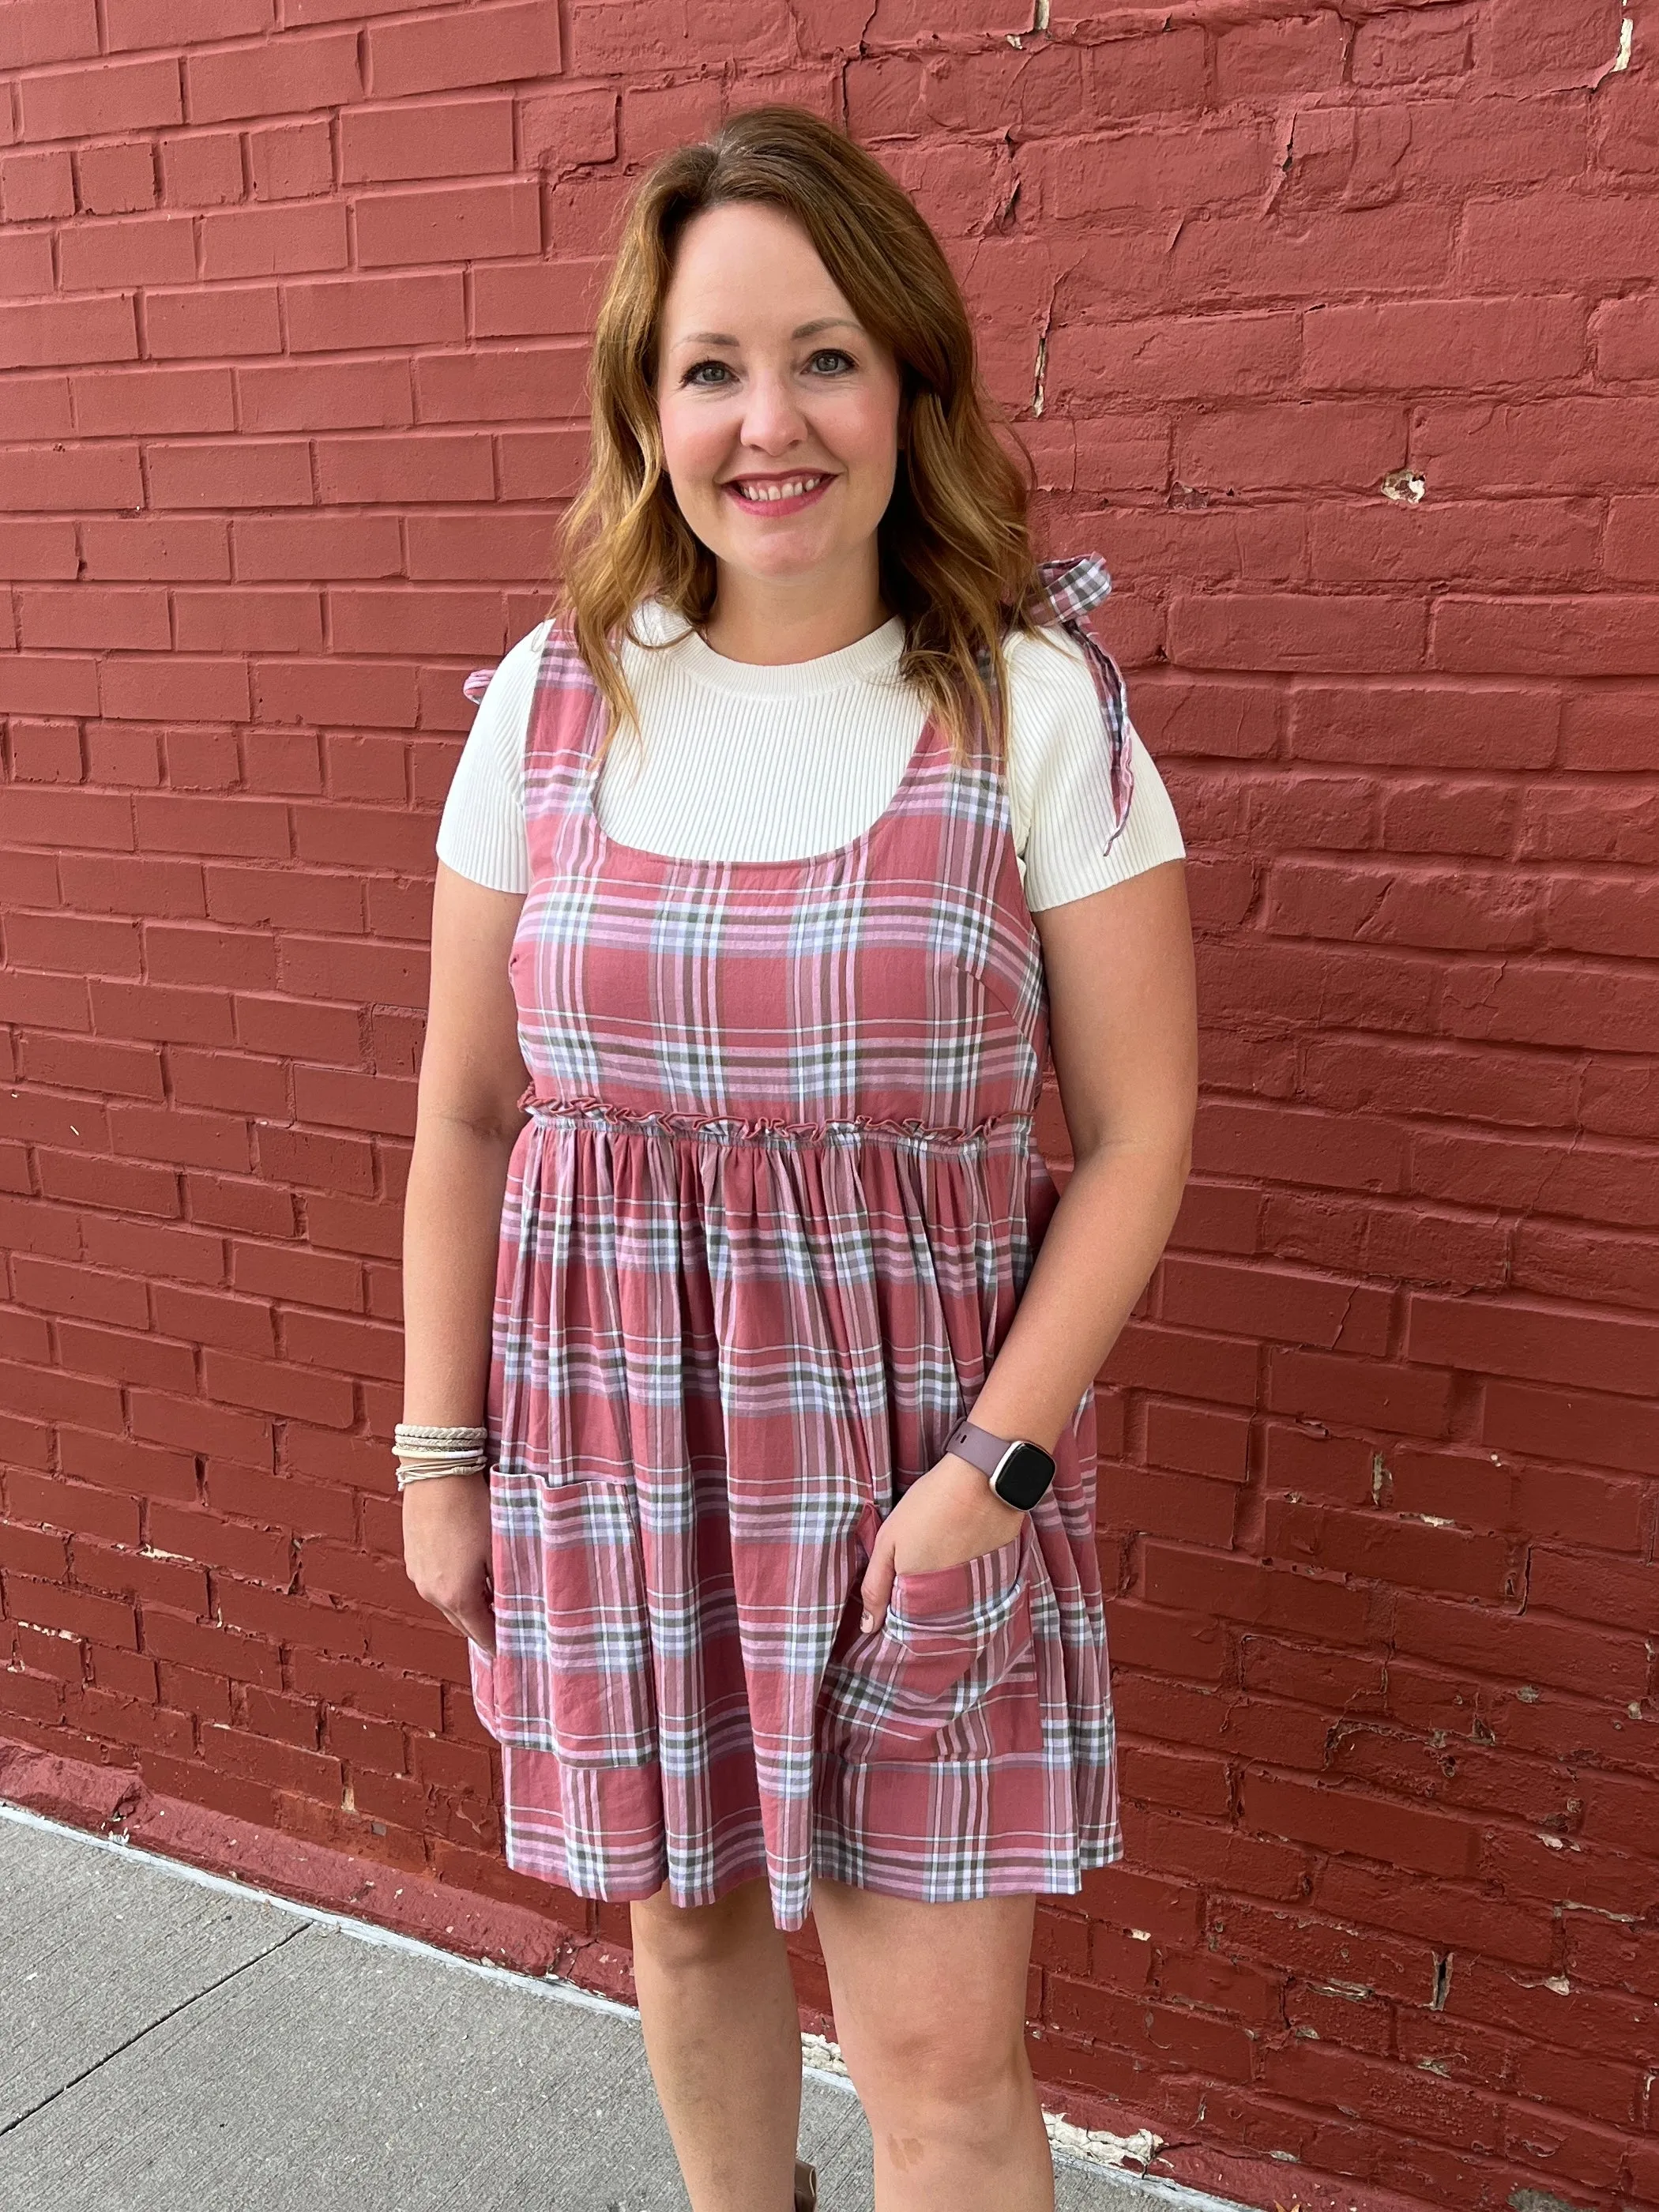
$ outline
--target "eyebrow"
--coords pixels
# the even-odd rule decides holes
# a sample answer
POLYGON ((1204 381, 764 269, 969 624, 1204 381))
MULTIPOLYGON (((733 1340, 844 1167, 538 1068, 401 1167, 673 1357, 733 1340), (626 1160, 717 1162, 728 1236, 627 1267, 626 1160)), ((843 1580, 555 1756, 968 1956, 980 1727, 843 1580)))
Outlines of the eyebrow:
MULTIPOLYGON (((850 319, 833 317, 811 321, 799 326, 790 334, 792 340, 800 340, 830 328, 844 326, 857 330, 861 327, 850 319)), ((711 331, 698 331, 687 334, 676 342, 676 347, 696 344, 735 347, 741 342, 731 334, 711 331)))

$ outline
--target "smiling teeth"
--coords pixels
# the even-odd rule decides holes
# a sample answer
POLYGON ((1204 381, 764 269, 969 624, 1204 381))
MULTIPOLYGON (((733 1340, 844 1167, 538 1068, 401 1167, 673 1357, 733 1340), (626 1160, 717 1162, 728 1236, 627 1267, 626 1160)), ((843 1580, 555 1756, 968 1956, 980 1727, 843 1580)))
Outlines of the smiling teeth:
POLYGON ((738 487, 740 495, 746 500, 757 502, 778 500, 799 495, 825 480, 821 475, 789 480, 781 485, 763 488, 751 488, 740 483, 738 487))

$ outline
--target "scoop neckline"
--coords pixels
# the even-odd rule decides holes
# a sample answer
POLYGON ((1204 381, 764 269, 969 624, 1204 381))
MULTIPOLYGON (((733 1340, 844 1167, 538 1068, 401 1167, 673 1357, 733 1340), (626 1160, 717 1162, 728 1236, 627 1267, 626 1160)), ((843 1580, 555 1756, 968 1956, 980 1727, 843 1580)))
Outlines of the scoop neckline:
POLYGON ((591 717, 582 774, 583 809, 601 860, 609 854, 644 864, 653 872, 696 876, 722 880, 755 876, 763 878, 843 866, 860 859, 878 835, 902 814, 932 750, 940 727, 936 712, 930 707, 925 714, 920 736, 887 805, 862 831, 840 846, 817 853, 782 860, 724 860, 666 854, 622 842, 605 830, 599 812, 597 750, 592 733, 599 716, 591 717))

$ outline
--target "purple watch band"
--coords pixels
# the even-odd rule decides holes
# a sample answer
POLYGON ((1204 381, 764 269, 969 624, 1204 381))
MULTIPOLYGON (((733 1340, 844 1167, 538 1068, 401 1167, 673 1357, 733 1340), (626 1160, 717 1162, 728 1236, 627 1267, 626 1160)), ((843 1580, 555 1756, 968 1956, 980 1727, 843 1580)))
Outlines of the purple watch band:
POLYGON ((1012 1440, 998 1437, 989 1431, 973 1424, 970 1419, 963 1418, 947 1440, 945 1449, 963 1459, 990 1478, 994 1475, 1012 1440))
POLYGON ((992 1492, 1003 1504, 1028 1511, 1043 1498, 1055 1478, 1056 1466, 1053 1455, 1027 1438, 1002 1439, 964 1418, 951 1433, 945 1448, 986 1474, 992 1492))

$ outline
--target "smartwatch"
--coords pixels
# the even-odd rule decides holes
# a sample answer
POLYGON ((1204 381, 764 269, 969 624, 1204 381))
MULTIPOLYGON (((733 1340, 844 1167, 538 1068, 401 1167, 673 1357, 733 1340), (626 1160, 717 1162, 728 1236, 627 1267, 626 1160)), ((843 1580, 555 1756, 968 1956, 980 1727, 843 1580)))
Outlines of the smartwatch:
POLYGON ((1029 1511, 1047 1493, 1055 1476, 1055 1463, 1052 1455, 1030 1441, 998 1437, 964 1418, 948 1438, 945 1449, 978 1468, 988 1477, 991 1489, 1006 1504, 1029 1511))

